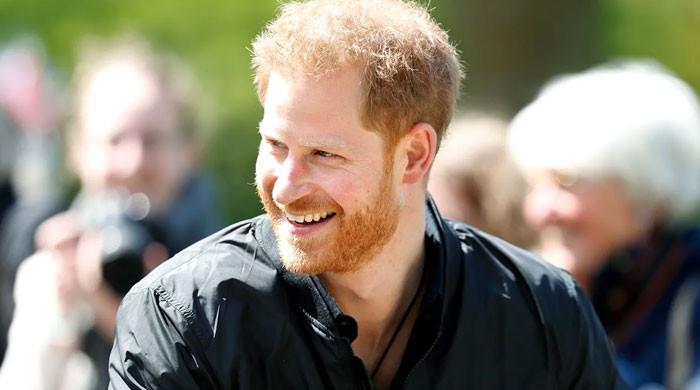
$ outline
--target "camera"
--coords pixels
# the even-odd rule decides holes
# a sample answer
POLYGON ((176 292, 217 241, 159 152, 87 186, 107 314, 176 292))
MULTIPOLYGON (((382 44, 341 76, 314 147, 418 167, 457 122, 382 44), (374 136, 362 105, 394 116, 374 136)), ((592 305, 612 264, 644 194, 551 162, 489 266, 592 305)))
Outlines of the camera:
POLYGON ((114 191, 99 197, 92 197, 81 202, 79 209, 84 228, 99 232, 102 239, 102 272, 103 280, 116 292, 121 295, 125 295, 132 286, 145 275, 144 268, 143 255, 146 249, 151 243, 156 242, 155 226, 148 222, 146 218, 150 211, 150 202, 147 196, 141 193, 128 194, 124 192, 114 191))

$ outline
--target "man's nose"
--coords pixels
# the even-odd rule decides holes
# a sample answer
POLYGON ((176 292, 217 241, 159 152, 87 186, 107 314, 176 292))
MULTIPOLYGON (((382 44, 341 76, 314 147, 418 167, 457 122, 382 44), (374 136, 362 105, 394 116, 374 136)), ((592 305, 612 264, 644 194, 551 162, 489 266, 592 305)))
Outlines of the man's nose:
POLYGON ((303 157, 290 155, 289 153, 283 163, 276 168, 276 180, 272 192, 272 199, 279 205, 287 205, 312 193, 314 186, 309 166, 303 157))
POLYGON ((123 179, 129 179, 139 176, 146 164, 147 157, 143 142, 137 139, 124 141, 124 145, 120 145, 120 151, 118 161, 115 162, 117 170, 123 179))

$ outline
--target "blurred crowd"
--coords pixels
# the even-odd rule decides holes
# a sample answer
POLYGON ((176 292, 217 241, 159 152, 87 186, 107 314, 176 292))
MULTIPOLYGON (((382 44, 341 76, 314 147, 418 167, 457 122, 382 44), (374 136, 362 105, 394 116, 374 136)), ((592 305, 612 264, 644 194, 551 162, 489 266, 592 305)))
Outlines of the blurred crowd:
POLYGON ((111 349, 116 310, 124 293, 139 279, 171 255, 222 227, 223 217, 213 181, 199 166, 200 153, 193 77, 178 59, 158 52, 143 41, 131 38, 116 42, 90 41, 81 46, 74 75, 62 92, 37 41, 21 38, 0 51, 0 320, 0 389, 105 389, 107 385, 107 361, 111 349))
MULTIPOLYGON (((64 84, 52 71, 39 42, 25 36, 0 48, 0 389, 104 389, 116 311, 121 298, 135 282, 174 253, 220 228, 225 221, 212 178, 201 168, 194 77, 178 59, 155 50, 144 41, 87 42, 80 50, 72 80, 64 84)), ((456 117, 435 160, 428 188, 443 214, 540 254, 542 259, 565 269, 586 289, 616 351, 617 364, 625 381, 634 389, 682 389, 700 385, 700 157, 700 102, 690 86, 657 63, 638 60, 602 65, 581 73, 561 76, 546 84, 535 99, 512 119, 488 113, 466 112, 456 117)))
POLYGON ((544 86, 534 101, 519 112, 507 126, 502 119, 485 115, 477 121, 472 114, 455 122, 436 160, 429 187, 438 205, 448 217, 460 219, 493 234, 527 247, 546 260, 570 272, 590 295, 593 305, 615 348, 618 370, 631 389, 700 389, 700 191, 700 102, 690 86, 659 64, 646 60, 631 60, 602 65, 581 73, 557 77, 544 86))

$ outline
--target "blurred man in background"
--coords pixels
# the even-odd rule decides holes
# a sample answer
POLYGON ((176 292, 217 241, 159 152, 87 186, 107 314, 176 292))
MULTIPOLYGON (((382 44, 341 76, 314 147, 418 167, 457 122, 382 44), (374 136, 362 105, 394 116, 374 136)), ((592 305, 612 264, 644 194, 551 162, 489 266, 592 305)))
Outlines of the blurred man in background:
POLYGON ((432 166, 428 188, 443 216, 469 224, 521 247, 528 248, 534 244, 535 235, 533 229, 525 223, 522 211, 522 204, 527 188, 526 182, 507 150, 506 137, 507 122, 496 117, 481 113, 464 113, 454 120, 450 127, 432 166))
POLYGON ((631 62, 594 68, 584 73, 562 77, 547 85, 537 98, 514 119, 510 131, 510 145, 518 162, 528 174, 532 187, 525 203, 526 218, 543 233, 542 253, 545 258, 569 270, 590 293, 599 316, 616 346, 618 367, 631 388, 697 388, 700 370, 700 224, 700 107, 697 97, 689 86, 655 63, 631 62))
POLYGON ((139 279, 168 257, 219 227, 222 215, 210 181, 197 170, 198 149, 191 80, 185 69, 173 59, 153 52, 145 43, 131 40, 111 46, 95 46, 86 48, 76 70, 76 97, 73 124, 67 135, 70 164, 80 182, 80 190, 66 211, 51 218, 40 226, 36 238, 40 250, 21 265, 15 286, 16 310, 11 329, 8 355, 0 374, 0 388, 73 388, 87 386, 103 389, 107 386, 107 360, 112 340, 115 314, 122 295, 139 279), (72 375, 71 368, 85 372, 85 362, 74 358, 78 350, 84 351, 92 363, 86 371, 92 371, 93 379, 84 384, 85 375, 72 375))

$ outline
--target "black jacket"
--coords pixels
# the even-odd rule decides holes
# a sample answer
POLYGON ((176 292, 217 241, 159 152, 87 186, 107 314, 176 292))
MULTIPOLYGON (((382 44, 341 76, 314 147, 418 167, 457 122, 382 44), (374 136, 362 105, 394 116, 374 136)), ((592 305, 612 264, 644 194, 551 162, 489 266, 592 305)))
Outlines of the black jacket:
MULTIPOLYGON (((317 277, 292 274, 281 267, 269 218, 262 216, 232 226, 183 251, 137 284, 125 298, 118 314, 115 344, 110 359, 111 389, 370 389, 371 383, 361 361, 353 355, 350 344, 357 332, 354 320, 343 314, 317 277)), ((612 360, 609 343, 586 297, 569 275, 500 240, 463 225, 442 220, 431 201, 427 204, 425 237, 427 284, 420 313, 392 388, 405 389, 623 389, 612 360)))

